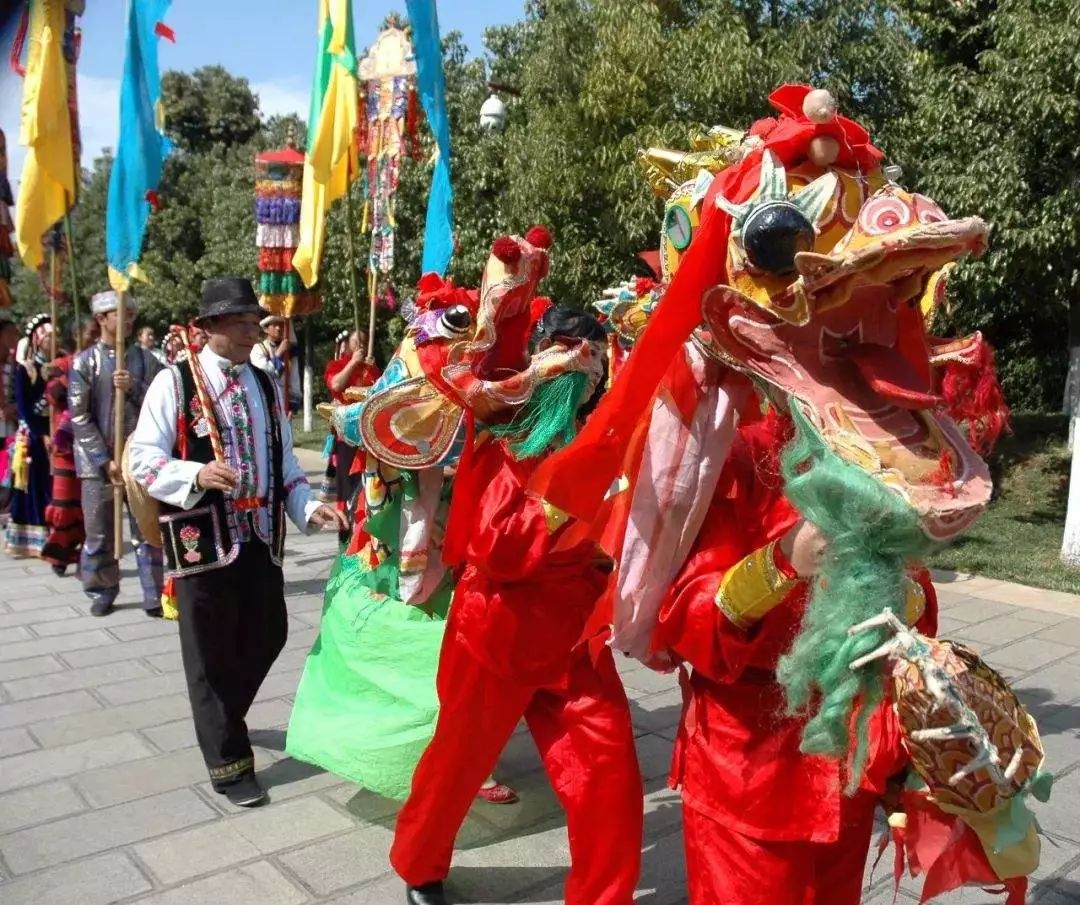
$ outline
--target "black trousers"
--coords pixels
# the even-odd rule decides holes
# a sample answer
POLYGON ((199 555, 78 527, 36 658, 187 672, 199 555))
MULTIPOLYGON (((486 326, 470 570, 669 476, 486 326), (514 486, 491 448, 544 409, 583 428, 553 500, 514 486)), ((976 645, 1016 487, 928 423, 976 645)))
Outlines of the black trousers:
POLYGON ((241 545, 239 556, 231 565, 197 575, 180 578, 175 581, 182 657, 199 745, 215 788, 220 788, 254 771, 254 760, 245 718, 261 684, 288 638, 282 569, 272 563, 267 546, 256 538, 241 545))

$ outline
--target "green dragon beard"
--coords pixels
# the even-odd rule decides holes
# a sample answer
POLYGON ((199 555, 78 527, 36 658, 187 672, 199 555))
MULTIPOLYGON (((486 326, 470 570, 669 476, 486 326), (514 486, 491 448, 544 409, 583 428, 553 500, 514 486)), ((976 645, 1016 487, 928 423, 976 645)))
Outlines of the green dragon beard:
POLYGON ((777 675, 786 692, 788 715, 810 715, 802 736, 801 751, 807 754, 850 758, 846 794, 854 794, 864 773, 868 754, 868 723, 884 694, 883 663, 878 660, 854 672, 848 664, 887 641, 887 630, 881 627, 849 636, 847 629, 881 613, 886 606, 903 619, 905 608, 905 566, 929 553, 936 546, 921 530, 916 512, 903 499, 861 469, 838 457, 790 400, 789 407, 796 428, 795 436, 781 455, 786 495, 807 521, 816 526, 827 540, 826 554, 813 584, 801 629, 788 653, 780 659, 777 675), (852 715, 857 706, 856 745, 851 752, 852 715), (817 712, 811 712, 811 703, 817 701, 817 712))
POLYGON ((510 451, 517 459, 527 459, 542 455, 554 442, 567 443, 576 435, 576 415, 584 399, 588 378, 584 372, 569 371, 542 383, 534 390, 527 403, 509 423, 489 427, 490 434, 509 440, 510 451))

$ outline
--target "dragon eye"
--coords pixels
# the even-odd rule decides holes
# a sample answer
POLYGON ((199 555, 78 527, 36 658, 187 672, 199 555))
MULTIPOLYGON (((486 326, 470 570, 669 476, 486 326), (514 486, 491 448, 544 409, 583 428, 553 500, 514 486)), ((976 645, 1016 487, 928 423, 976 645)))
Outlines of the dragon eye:
POLYGON ((777 201, 755 206, 746 218, 741 231, 743 245, 752 264, 764 271, 778 275, 790 273, 795 270, 795 257, 797 253, 812 250, 815 234, 812 223, 793 203, 786 201, 777 201))
POLYGON ((443 312, 441 319, 444 325, 450 333, 455 334, 465 333, 472 324, 472 317, 468 308, 462 305, 455 305, 443 312))

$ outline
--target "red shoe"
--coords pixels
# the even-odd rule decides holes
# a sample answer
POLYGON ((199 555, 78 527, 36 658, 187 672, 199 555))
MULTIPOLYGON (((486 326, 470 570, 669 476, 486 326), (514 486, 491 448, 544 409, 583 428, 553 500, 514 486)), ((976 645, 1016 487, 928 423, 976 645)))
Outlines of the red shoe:
POLYGON ((497 783, 486 788, 482 787, 477 793, 477 797, 493 804, 511 804, 516 803, 520 800, 517 794, 511 787, 501 783, 497 783))

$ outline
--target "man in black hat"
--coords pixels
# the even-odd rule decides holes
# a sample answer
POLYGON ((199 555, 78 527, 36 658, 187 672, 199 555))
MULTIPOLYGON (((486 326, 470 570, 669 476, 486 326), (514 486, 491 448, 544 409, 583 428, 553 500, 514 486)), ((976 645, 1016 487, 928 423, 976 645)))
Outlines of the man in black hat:
POLYGON ((158 375, 148 391, 130 447, 131 474, 160 503, 163 550, 179 607, 181 649, 198 740, 215 789, 237 805, 251 807, 267 800, 255 777, 253 755, 245 722, 246 713, 287 637, 282 568, 286 514, 304 533, 320 527, 345 527, 343 517, 334 508, 316 501, 294 453, 291 430, 279 392, 269 376, 247 364, 258 335, 261 311, 249 280, 227 277, 206 281, 197 323, 209 337, 202 352, 158 375))

